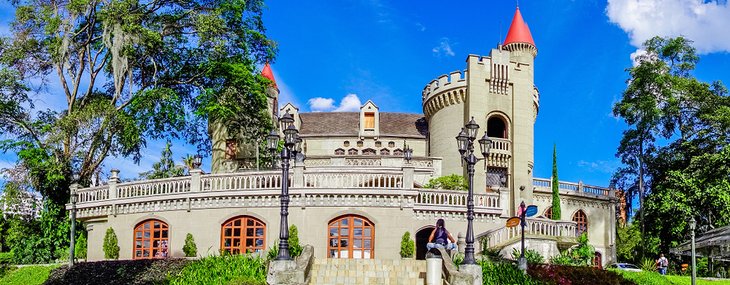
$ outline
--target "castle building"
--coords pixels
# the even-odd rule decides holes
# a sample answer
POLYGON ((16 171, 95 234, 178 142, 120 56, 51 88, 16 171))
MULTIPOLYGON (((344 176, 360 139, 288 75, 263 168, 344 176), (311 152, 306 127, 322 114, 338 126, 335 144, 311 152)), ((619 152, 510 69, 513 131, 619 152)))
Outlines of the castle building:
POLYGON ((288 183, 290 195, 289 224, 298 226, 300 242, 313 245, 315 258, 354 258, 399 259, 401 237, 407 230, 416 238, 417 258, 424 258, 426 241, 437 219, 445 218, 447 228, 456 236, 466 232, 466 191, 427 188, 431 179, 453 174, 466 175, 454 138, 467 121, 473 118, 492 141, 491 150, 483 163, 477 164, 474 183, 476 249, 498 249, 507 257, 519 244, 519 228, 505 227, 505 221, 514 215, 521 202, 538 206, 539 214, 528 219, 527 246, 549 257, 576 244, 578 236, 585 232, 596 251, 596 264, 601 265, 615 260, 616 190, 560 181, 562 220, 551 220, 551 179, 533 177, 534 159, 534 124, 538 116, 540 95, 534 81, 534 64, 538 49, 518 7, 504 43, 489 51, 488 55, 467 55, 465 69, 440 76, 426 84, 422 91, 422 114, 382 112, 376 102, 368 101, 356 112, 304 112, 290 103, 278 108, 278 90, 269 64, 264 67, 263 74, 273 82, 268 94, 271 115, 290 113, 302 139, 302 156, 295 158, 288 181, 282 181, 281 170, 260 169, 260 142, 225 133, 223 126, 210 124, 210 134, 213 142, 211 175, 191 170, 191 176, 121 183, 115 171, 107 185, 83 189, 72 189, 78 196, 77 209, 88 230, 89 260, 103 259, 102 245, 105 231, 113 227, 119 239, 122 259, 154 258, 160 255, 162 241, 166 241, 170 256, 183 256, 182 249, 187 232, 194 236, 201 255, 216 254, 222 251, 235 253, 264 251, 275 246, 279 228, 279 196, 283 183, 288 183), (413 159, 405 160, 403 154, 406 147, 413 150, 413 159))

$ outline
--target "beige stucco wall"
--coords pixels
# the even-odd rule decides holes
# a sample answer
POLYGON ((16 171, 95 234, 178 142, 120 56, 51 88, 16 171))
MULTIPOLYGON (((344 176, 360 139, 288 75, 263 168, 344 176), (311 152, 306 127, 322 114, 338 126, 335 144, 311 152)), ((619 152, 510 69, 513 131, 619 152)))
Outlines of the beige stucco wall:
POLYGON ((315 157, 330 156, 335 156, 334 151, 339 148, 344 149, 346 156, 349 149, 357 149, 361 155, 362 150, 369 148, 376 150, 376 156, 380 156, 381 149, 388 149, 392 155, 394 150, 399 149, 404 150, 404 141, 413 151, 413 157, 426 157, 426 140, 422 138, 413 138, 386 136, 379 137, 377 140, 373 138, 368 138, 362 139, 362 147, 358 147, 358 142, 360 138, 354 136, 350 137, 345 136, 339 137, 310 137, 303 138, 306 149, 305 149, 307 156, 315 157), (395 147, 389 147, 390 142, 394 143, 395 147), (377 148, 376 143, 380 142, 381 146, 377 148), (345 146, 345 141, 349 142, 349 146, 345 146))

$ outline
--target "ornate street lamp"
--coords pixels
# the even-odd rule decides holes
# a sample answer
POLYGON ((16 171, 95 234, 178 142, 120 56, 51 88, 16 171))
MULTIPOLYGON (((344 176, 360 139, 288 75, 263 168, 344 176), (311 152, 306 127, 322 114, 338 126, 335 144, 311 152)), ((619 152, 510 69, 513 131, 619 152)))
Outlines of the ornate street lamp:
POLYGON ((404 141, 404 158, 406 161, 406 163, 410 163, 413 157, 413 149, 412 149, 407 145, 406 145, 404 141))
POLYGON ((467 214, 467 230, 465 256, 462 264, 467 264, 472 265, 476 263, 474 256, 474 237, 473 226, 474 212, 473 189, 474 165, 480 160, 488 158, 491 147, 491 141, 485 131, 485 135, 478 141, 483 158, 477 158, 474 154, 474 143, 479 126, 472 117, 456 137, 458 149, 461 155, 463 162, 467 163, 468 183, 467 214))
POLYGON ((70 214, 71 225, 70 228, 70 243, 69 254, 70 252, 69 261, 69 266, 73 266, 75 262, 75 237, 76 215, 76 205, 77 197, 78 183, 80 179, 80 174, 76 173, 72 175, 73 180, 70 186, 70 201, 72 206, 70 214))
POLYGON ((193 164, 192 162, 193 169, 198 169, 201 167, 202 163, 202 157, 200 154, 196 154, 193 158, 193 164))
POLYGON ((695 241, 695 236, 696 222, 693 216, 689 221, 689 225, 691 233, 691 271, 691 284, 694 285, 696 284, 696 262, 695 241))
MULTIPOLYGON (((290 199, 288 191, 289 171, 289 160, 301 152, 301 147, 302 139, 298 136, 298 131, 294 125, 294 119, 292 115, 287 112, 278 120, 281 126, 284 134, 284 146, 280 154, 282 170, 282 188, 280 198, 281 207, 280 214, 279 250, 276 260, 292 260, 289 251, 289 247, 288 240, 289 236, 288 227, 288 207, 290 199)), ((267 145, 273 157, 276 153, 279 142, 279 134, 273 129, 267 137, 267 145)))

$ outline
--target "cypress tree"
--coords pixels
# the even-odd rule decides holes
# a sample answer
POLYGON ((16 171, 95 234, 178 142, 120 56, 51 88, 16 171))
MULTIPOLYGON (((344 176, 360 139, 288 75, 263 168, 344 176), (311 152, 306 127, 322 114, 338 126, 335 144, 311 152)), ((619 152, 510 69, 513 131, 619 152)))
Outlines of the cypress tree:
POLYGON ((552 220, 561 220, 561 210, 559 192, 559 182, 558 177, 557 162, 556 145, 554 144, 553 156, 552 175, 552 220))

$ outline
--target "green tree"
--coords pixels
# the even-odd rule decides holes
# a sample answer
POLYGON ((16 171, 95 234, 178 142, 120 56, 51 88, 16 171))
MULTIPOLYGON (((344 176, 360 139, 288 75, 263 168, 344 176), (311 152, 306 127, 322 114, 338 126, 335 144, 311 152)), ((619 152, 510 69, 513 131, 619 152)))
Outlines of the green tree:
POLYGON ((184 251, 186 257, 195 257, 197 254, 197 247, 194 240, 193 236, 191 233, 187 233, 184 246, 183 247, 183 253, 184 251))
POLYGON ((104 239, 103 246, 104 255, 106 259, 119 259, 119 253, 120 249, 118 245, 118 239, 113 228, 107 228, 104 239))
POLYGON ((184 168, 175 164, 172 158, 171 142, 168 140, 163 150, 159 161, 154 163, 151 170, 146 172, 140 173, 140 177, 147 179, 153 179, 175 177, 184 175, 184 168))
POLYGON ((430 179, 428 183, 423 187, 426 188, 438 189, 459 190, 468 190, 468 184, 466 180, 463 176, 455 174, 430 179))
POLYGON ((400 256, 403 258, 412 258, 414 253, 415 246, 415 242, 411 239, 410 234, 411 233, 407 231, 403 234, 400 246, 400 256))
POLYGON ((640 205, 637 222, 644 241, 657 241, 657 250, 665 252, 688 238, 687 218, 696 217, 699 232, 730 223, 730 214, 727 210, 730 205, 730 169, 726 166, 730 159, 730 99, 727 94, 727 89, 719 82, 705 83, 698 80, 691 74, 699 60, 690 41, 684 38, 663 38, 655 37, 644 43, 645 55, 638 58, 638 65, 628 69, 630 78, 621 99, 614 107, 614 114, 624 119, 629 126, 620 143, 617 154, 624 165, 613 175, 612 186, 628 191, 627 207, 631 205, 631 198, 638 194, 640 205))
POLYGON ((556 145, 554 144, 553 156, 552 175, 552 220, 561 220, 561 208, 559 192, 559 182, 558 175, 557 160, 556 145))
POLYGON ((86 234, 82 233, 81 233, 75 243, 74 249, 75 257, 79 259, 86 259, 87 257, 87 243, 86 234))

